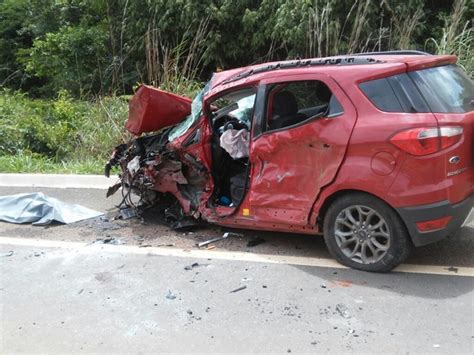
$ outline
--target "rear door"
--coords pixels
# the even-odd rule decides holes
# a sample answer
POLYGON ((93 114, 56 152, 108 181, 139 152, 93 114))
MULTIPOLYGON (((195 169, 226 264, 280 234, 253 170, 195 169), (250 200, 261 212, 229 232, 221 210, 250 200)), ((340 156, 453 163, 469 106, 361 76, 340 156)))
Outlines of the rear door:
POLYGON ((267 80, 261 83, 267 86, 266 95, 265 112, 256 124, 260 126, 253 129, 254 135, 251 143, 250 158, 252 169, 248 200, 250 206, 251 214, 263 217, 267 222, 284 223, 291 225, 306 225, 313 204, 322 188, 333 180, 344 158, 348 142, 357 117, 352 103, 333 79, 323 74, 291 75, 267 80))

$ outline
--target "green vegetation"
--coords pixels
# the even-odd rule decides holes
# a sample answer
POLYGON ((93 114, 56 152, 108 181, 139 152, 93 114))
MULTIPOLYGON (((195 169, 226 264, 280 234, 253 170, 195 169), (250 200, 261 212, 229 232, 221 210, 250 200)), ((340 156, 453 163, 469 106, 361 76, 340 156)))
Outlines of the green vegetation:
POLYGON ((0 5, 0 172, 37 171, 100 173, 111 148, 125 138, 123 126, 127 113, 127 96, 142 82, 191 97, 214 71, 255 63, 301 57, 315 57, 369 51, 400 49, 418 49, 433 53, 458 55, 459 61, 472 78, 474 74, 474 33, 471 20, 474 16, 474 2, 467 0, 437 1, 433 0, 143 0, 1 0, 0 5))
POLYGON ((128 138, 123 128, 127 115, 127 97, 106 97, 92 101, 82 101, 71 98, 66 92, 59 92, 57 99, 32 99, 23 94, 4 90, 0 96, 0 172, 55 172, 102 173, 104 164, 108 157, 112 148, 120 142, 128 138))

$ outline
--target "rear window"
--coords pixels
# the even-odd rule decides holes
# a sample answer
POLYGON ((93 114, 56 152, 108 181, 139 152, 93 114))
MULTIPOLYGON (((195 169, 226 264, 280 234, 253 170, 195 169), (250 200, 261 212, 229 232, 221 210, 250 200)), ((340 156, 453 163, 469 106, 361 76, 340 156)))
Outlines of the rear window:
POLYGON ((445 113, 465 113, 473 110, 474 90, 473 82, 462 69, 455 65, 448 65, 446 66, 437 67, 411 72, 408 74, 422 93, 427 102, 430 107, 432 112, 445 113))
POLYGON ((413 82, 406 73, 403 73, 384 78, 369 81, 360 84, 359 87, 371 102, 380 110, 386 112, 404 112, 408 113, 425 112, 431 112, 419 91, 415 86, 413 82))

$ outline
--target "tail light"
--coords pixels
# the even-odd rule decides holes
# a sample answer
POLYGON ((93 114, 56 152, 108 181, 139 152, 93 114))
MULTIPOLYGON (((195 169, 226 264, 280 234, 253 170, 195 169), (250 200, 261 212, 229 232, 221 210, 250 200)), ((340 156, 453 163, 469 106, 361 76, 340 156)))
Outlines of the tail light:
POLYGON ((390 142, 407 153, 417 156, 421 156, 435 153, 443 149, 445 149, 455 144, 461 140, 464 128, 456 126, 444 126, 446 127, 434 128, 417 128, 399 132, 390 138, 390 142))

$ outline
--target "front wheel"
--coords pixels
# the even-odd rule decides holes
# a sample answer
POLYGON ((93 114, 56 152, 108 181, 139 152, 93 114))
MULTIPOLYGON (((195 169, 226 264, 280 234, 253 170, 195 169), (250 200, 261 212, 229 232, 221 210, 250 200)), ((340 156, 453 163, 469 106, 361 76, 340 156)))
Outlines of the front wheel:
POLYGON ((324 218, 324 236, 327 247, 332 256, 342 264, 360 270, 376 272, 388 272, 403 262, 408 256, 412 248, 406 228, 397 213, 382 201, 369 195, 361 193, 353 193, 338 198, 330 206, 324 218))

